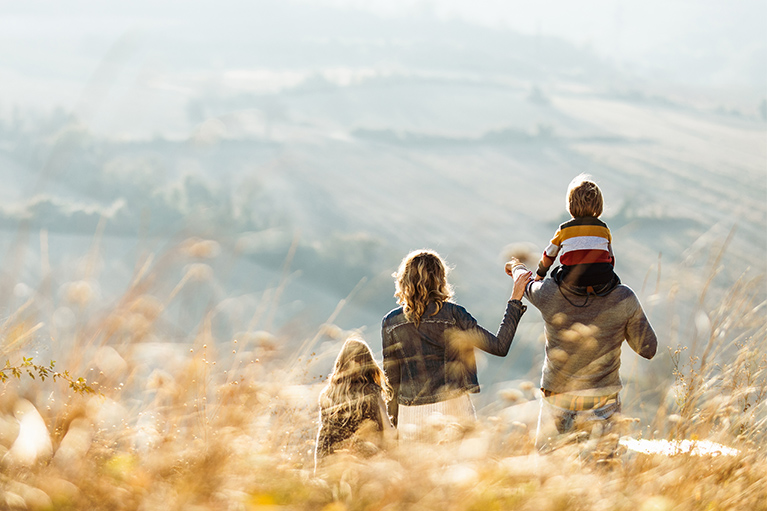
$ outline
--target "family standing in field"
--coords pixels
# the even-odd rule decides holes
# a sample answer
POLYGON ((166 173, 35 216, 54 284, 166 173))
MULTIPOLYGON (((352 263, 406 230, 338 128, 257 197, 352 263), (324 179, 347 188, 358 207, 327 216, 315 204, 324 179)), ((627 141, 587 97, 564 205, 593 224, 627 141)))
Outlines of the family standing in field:
POLYGON ((633 290, 622 284, 615 272, 610 228, 599 219, 603 209, 603 197, 598 185, 587 176, 579 175, 568 186, 566 205, 572 219, 562 224, 543 253, 535 275, 516 259, 506 262, 505 271, 515 282, 498 331, 494 334, 482 327, 465 308, 451 301, 453 294, 447 279, 448 267, 436 251, 417 250, 404 257, 394 277, 398 307, 386 315, 382 322, 383 367, 376 362, 368 345, 360 339, 348 339, 341 349, 320 400, 320 424, 316 448, 317 460, 340 449, 361 453, 395 436, 401 441, 424 441, 430 418, 438 414, 462 425, 477 419, 470 395, 480 391, 474 348, 502 357, 508 354, 518 324, 526 310, 523 297, 541 312, 544 321, 545 351, 540 388, 542 395, 535 444, 541 449, 558 434, 566 434, 581 424, 605 433, 621 408, 620 352, 624 339, 638 355, 651 360, 657 349, 657 338, 633 290), (546 275, 558 256, 560 265, 546 275))

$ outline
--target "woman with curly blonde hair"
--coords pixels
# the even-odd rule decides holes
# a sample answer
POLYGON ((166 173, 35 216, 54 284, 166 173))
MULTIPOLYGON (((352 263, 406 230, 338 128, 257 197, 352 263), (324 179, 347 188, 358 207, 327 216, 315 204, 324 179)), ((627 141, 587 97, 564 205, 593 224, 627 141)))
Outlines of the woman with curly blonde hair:
POLYGON ((326 456, 340 450, 345 450, 354 454, 371 454, 381 447, 386 432, 393 429, 386 407, 386 402, 390 399, 391 390, 384 372, 375 360, 369 347, 362 339, 352 336, 346 340, 337 357, 326 387, 322 390, 319 398, 320 416, 320 425, 316 442, 315 457, 316 463, 326 456))
POLYGON ((476 418, 469 394, 479 392, 474 347, 498 356, 507 356, 519 320, 526 309, 520 300, 533 273, 528 272, 515 279, 513 292, 507 304, 504 317, 496 335, 484 329, 465 308, 451 301, 454 292, 447 280, 448 267, 440 256, 432 250, 417 250, 404 257, 395 275, 395 296, 400 306, 385 316, 382 322, 382 340, 385 372, 392 389, 389 412, 402 437, 423 439, 423 432, 430 416, 435 413, 456 418, 459 423, 476 418))

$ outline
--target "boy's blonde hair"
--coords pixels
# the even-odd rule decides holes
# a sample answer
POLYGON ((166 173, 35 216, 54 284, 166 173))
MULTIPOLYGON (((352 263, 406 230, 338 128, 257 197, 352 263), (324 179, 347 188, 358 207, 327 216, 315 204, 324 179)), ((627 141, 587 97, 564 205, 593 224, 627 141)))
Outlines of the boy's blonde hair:
POLYGON ((397 272, 393 275, 395 279, 395 293, 398 303, 402 305, 405 316, 408 320, 418 325, 430 301, 434 301, 437 307, 435 314, 440 310, 443 303, 453 297, 453 291, 447 281, 448 267, 438 254, 431 250, 418 250, 410 253, 402 261, 397 272))
POLYGON ((601 190, 588 174, 580 174, 573 179, 568 187, 566 205, 568 211, 572 217, 599 217, 603 211, 604 202, 601 190))

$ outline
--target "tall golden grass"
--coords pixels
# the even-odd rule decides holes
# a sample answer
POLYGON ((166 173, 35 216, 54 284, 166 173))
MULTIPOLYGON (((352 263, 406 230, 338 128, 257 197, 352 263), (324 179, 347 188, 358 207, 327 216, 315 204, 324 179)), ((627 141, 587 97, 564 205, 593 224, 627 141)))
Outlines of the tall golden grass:
MULTIPOLYGON (((469 429, 435 421, 430 432, 435 442, 424 445, 391 445, 364 458, 341 452, 314 470, 314 440, 317 429, 317 396, 323 383, 313 374, 317 363, 331 359, 337 353, 313 351, 319 338, 341 342, 346 334, 329 320, 308 340, 286 338, 283 333, 259 330, 278 304, 261 303, 247 323, 233 326, 234 336, 220 339, 216 333, 216 304, 208 308, 190 342, 179 342, 164 319, 190 283, 212 278, 212 270, 204 261, 217 253, 215 242, 191 239, 163 258, 145 260, 124 295, 107 307, 100 307, 88 280, 73 282, 52 306, 33 297, 2 324, 2 354, 12 369, 0 395, 0 509, 112 510, 407 510, 475 511, 496 510, 636 510, 767 509, 767 458, 764 451, 767 385, 765 305, 757 302, 764 280, 740 280, 718 300, 712 311, 696 311, 700 345, 658 353, 668 359, 669 374, 660 378, 659 396, 671 387, 652 424, 637 424, 630 416, 620 420, 616 433, 598 439, 579 432, 560 439, 555 449, 542 456, 533 446, 534 430, 503 415, 483 417, 469 429), (657 440, 708 440, 737 449, 736 455, 648 454, 616 446, 621 435, 657 440), (72 378, 63 382, 30 378, 28 361, 47 367, 47 354, 72 378), (179 281, 169 284, 164 276, 188 261, 179 281), (94 394, 69 383, 82 377, 94 394)), ((535 399, 530 385, 500 395, 510 405, 535 399)))

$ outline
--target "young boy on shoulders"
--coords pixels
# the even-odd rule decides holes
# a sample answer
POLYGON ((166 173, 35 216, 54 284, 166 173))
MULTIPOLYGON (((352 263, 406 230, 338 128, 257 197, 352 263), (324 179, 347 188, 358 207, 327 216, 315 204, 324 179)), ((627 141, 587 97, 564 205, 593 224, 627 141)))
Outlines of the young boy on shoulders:
POLYGON ((587 174, 581 174, 572 180, 568 188, 566 200, 567 210, 572 218, 561 225, 545 250, 538 265, 535 280, 542 280, 559 255, 560 265, 556 279, 580 287, 591 287, 596 294, 608 288, 614 288, 620 281, 614 271, 615 258, 613 254, 611 233, 607 225, 599 219, 604 207, 603 195, 598 185, 587 174))

